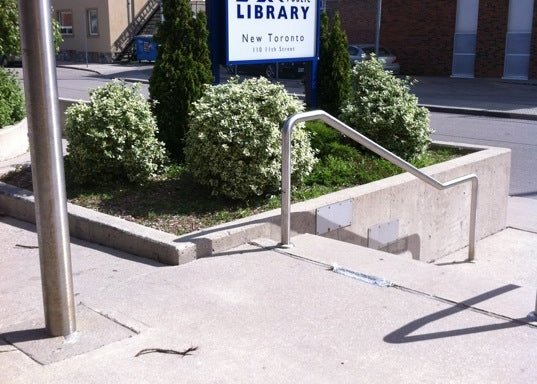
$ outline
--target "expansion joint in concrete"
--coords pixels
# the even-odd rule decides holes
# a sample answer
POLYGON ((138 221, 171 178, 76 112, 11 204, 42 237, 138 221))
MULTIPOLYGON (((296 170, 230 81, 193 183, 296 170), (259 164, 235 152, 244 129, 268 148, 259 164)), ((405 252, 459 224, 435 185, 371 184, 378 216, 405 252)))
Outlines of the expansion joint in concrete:
POLYGON ((459 302, 448 299, 421 291, 395 284, 391 287, 413 295, 420 296, 424 298, 432 300, 460 308, 462 310, 467 310, 501 320, 527 326, 531 328, 537 329, 537 324, 532 324, 535 320, 531 318, 531 313, 525 318, 514 318, 499 314, 498 313, 478 308, 472 305, 469 305, 464 302, 459 302))
POLYGON ((141 331, 136 329, 121 322, 110 315, 97 310, 89 306, 82 302, 78 304, 81 305, 85 307, 95 313, 113 322, 118 325, 131 331, 132 332, 137 335, 141 333, 141 331))

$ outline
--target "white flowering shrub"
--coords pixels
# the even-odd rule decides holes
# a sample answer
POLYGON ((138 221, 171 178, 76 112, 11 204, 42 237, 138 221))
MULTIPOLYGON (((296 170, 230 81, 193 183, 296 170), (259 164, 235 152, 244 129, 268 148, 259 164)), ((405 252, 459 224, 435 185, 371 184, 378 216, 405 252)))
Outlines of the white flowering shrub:
MULTIPOLYGON (((293 114, 303 111, 303 105, 296 97, 288 94, 281 84, 273 84, 264 78, 254 78, 241 82, 236 78, 232 78, 228 83, 214 86, 206 86, 203 96, 193 104, 190 128, 186 136, 185 157, 187 166, 198 183, 211 187, 214 195, 221 195, 236 199, 245 199, 278 190, 281 178, 281 128, 285 120, 293 114)), ((294 184, 300 184, 311 171, 316 160, 310 144, 310 139, 302 124, 298 124, 293 130, 292 141, 292 176, 294 184)))
POLYGON ((69 180, 77 184, 101 184, 116 180, 127 180, 133 182, 144 182, 163 171, 166 160, 164 145, 156 139, 157 127, 149 104, 139 92, 139 85, 129 87, 119 81, 115 80, 91 92, 89 103, 79 103, 72 106, 66 111, 66 135, 68 142, 68 154, 65 159, 66 170, 69 180))
POLYGON ((420 157, 428 147, 432 131, 429 124, 429 115, 427 109, 419 106, 417 98, 410 91, 411 82, 406 79, 399 79, 383 69, 382 65, 377 59, 373 59, 357 63, 352 70, 352 89, 349 102, 342 109, 341 119, 367 137, 406 160, 412 160, 420 157))

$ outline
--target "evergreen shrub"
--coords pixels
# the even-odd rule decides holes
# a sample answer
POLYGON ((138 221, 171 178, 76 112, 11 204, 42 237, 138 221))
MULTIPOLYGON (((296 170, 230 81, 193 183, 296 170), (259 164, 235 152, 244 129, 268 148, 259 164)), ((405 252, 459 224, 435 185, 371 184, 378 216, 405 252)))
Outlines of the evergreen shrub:
POLYGON ((203 91, 203 85, 212 83, 211 63, 208 46, 208 33, 205 14, 201 12, 197 13, 195 17, 189 0, 163 0, 163 11, 164 21, 159 27, 154 39, 158 45, 158 53, 154 68, 149 83, 150 98, 154 101, 153 108, 159 129, 159 139, 163 141, 172 159, 178 162, 183 162, 183 153, 184 137, 189 128, 189 114, 192 103, 200 97, 203 91))
POLYGON ((357 63, 352 71, 352 91, 349 101, 343 108, 341 118, 349 125, 372 140, 406 160, 413 160, 419 158, 428 148, 432 131, 429 124, 429 117, 427 109, 419 106, 417 97, 411 93, 410 88, 412 84, 410 80, 397 78, 392 74, 384 70, 382 64, 374 57, 370 60, 357 63))
POLYGON ((348 100, 351 89, 351 64, 349 59, 347 38, 342 26, 338 12, 337 12, 330 22, 325 10, 321 16, 320 58, 318 70, 318 106, 330 114, 337 117, 339 116, 341 109, 348 100))
MULTIPOLYGON (((206 86, 203 96, 194 104, 190 117, 192 126, 186 136, 185 151, 186 165, 199 184, 210 186, 214 195, 221 195, 234 199, 246 199, 278 190, 281 178, 281 128, 284 121, 293 114, 303 111, 303 105, 296 97, 288 94, 282 84, 274 84, 263 78, 253 78, 240 83, 238 78, 232 78, 228 83, 214 86, 206 86)), ((293 185, 299 185, 311 170, 315 162, 314 152, 310 145, 310 139, 302 124, 298 124, 293 130, 292 141, 292 172, 293 185)))
POLYGON ((12 72, 3 68, 0 68, 0 128, 6 126, 14 124, 22 120, 25 116, 25 104, 22 90, 16 77, 12 72))
POLYGON ((156 139, 157 127, 149 104, 139 92, 139 84, 129 87, 117 80, 91 91, 89 103, 78 103, 67 109, 66 130, 68 145, 65 163, 68 180, 76 184, 103 184, 117 180, 126 180, 132 182, 144 182, 164 171, 166 159, 164 145, 156 139))

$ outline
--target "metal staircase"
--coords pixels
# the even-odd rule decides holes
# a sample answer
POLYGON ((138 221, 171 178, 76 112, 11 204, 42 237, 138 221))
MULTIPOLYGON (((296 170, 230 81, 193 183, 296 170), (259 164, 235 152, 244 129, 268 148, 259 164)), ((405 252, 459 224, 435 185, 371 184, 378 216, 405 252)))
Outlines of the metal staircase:
MULTIPOLYGON (((113 51, 116 53, 114 59, 117 61, 128 60, 132 56, 133 50, 133 38, 145 29, 149 22, 157 20, 154 17, 156 13, 160 10, 160 0, 148 0, 146 3, 132 21, 113 44, 113 51)), ((151 35, 156 27, 156 23, 151 33, 151 35)))

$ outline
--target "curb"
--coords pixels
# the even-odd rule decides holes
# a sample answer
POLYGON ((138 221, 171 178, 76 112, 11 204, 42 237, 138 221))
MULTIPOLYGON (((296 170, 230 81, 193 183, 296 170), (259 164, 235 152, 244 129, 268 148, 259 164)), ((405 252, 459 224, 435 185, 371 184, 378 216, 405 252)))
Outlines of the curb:
MULTIPOLYGON (((269 212, 258 219, 253 221, 248 218, 187 234, 178 236, 151 228, 119 218, 69 203, 67 204, 70 235, 79 239, 111 248, 144 258, 154 260, 167 265, 181 265, 199 258, 210 257, 216 253, 220 253, 248 242, 255 238, 270 237, 271 225, 278 218, 269 212)), ((0 182, 0 211, 5 215, 30 223, 36 224, 35 209, 35 202, 33 192, 0 182)))
POLYGON ((149 80, 147 79, 129 78, 118 78, 111 76, 113 77, 109 77, 113 79, 118 79, 122 81, 132 83, 136 83, 149 84, 149 80))
POLYGON ((495 110, 489 110, 473 108, 456 107, 435 105, 425 104, 419 104, 419 106, 427 108, 431 112, 436 112, 456 114, 479 116, 493 117, 500 118, 517 119, 526 120, 537 121, 537 115, 535 114, 524 113, 514 112, 510 112, 495 110))
POLYGON ((102 76, 102 73, 98 71, 93 69, 87 68, 76 67, 68 65, 63 65, 59 64, 61 65, 56 65, 56 68, 60 68, 76 70, 94 73, 98 75, 102 76))

